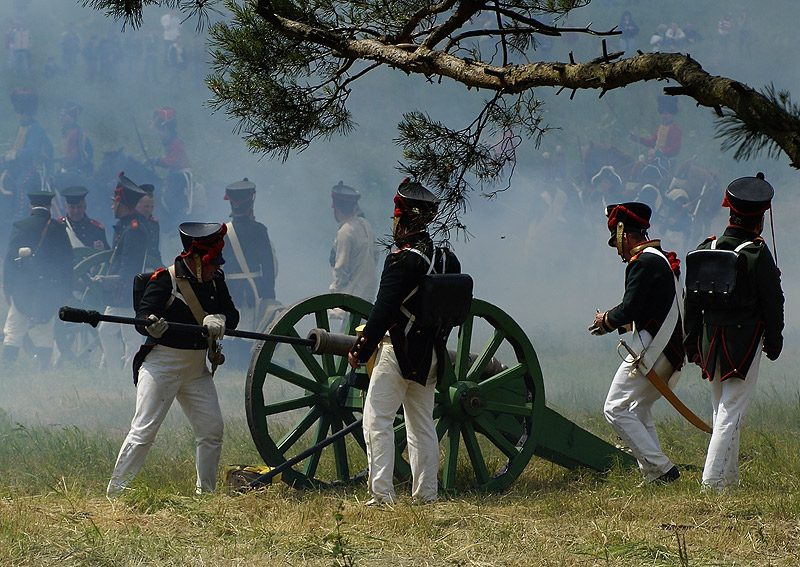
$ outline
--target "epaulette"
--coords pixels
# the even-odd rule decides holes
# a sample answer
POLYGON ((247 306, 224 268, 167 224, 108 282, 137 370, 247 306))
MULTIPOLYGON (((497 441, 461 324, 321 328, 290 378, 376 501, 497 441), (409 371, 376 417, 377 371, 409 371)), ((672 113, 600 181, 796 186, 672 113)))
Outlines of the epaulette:
POLYGON ((58 219, 57 218, 57 222, 64 224, 66 221, 66 217, 62 217, 58 219))
POLYGON ((753 239, 753 243, 760 245, 763 245, 765 242, 763 238, 764 237, 759 236, 753 239))
POLYGON ((717 237, 714 235, 707 237, 703 242, 702 244, 706 244, 716 240, 717 237))
POLYGON ((101 229, 105 230, 103 225, 100 222, 93 219, 90 219, 91 224, 96 227, 101 229))
POLYGON ((151 280, 155 280, 160 274, 160 273, 168 271, 164 268, 158 268, 152 275, 150 279, 151 280))

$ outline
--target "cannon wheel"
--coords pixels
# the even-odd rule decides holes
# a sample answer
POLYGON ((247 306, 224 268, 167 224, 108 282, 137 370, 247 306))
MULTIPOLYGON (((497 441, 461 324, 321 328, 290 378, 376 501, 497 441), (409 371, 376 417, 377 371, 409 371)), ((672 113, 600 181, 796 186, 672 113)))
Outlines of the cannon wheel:
MULTIPOLYGON (((473 300, 471 311, 458 333, 450 333, 455 348, 444 362, 443 377, 436 394, 434 416, 443 456, 441 488, 448 492, 466 489, 497 491, 507 488, 522 472, 533 455, 540 432, 534 425, 544 409, 544 393, 541 371, 533 348, 519 326, 503 311, 483 301, 473 300), (495 354, 505 366, 489 373, 495 354)), ((334 355, 311 355, 306 347, 260 343, 255 349, 248 373, 245 402, 248 422, 256 447, 266 464, 275 467, 360 418, 363 404, 359 390, 342 388, 349 368, 345 357, 334 355)), ((360 428, 282 474, 282 480, 295 487, 315 487, 356 482, 364 478, 366 470, 365 442, 360 428)), ((276 335, 303 336, 312 327, 330 329, 329 309, 339 308, 346 313, 344 329, 332 329, 350 334, 368 317, 372 305, 349 295, 331 294, 312 297, 289 307, 268 331, 276 335)), ((402 481, 410 478, 410 467, 404 456, 406 448, 405 425, 400 412, 395 422, 396 445, 395 476, 402 481)))
POLYGON ((112 250, 104 250, 89 254, 76 262, 73 268, 73 293, 78 301, 83 305, 93 308, 102 307, 102 291, 99 284, 97 284, 91 280, 91 276, 100 273, 102 269, 106 266, 112 254, 112 250))
MULTIPOLYGON (((73 269, 73 294, 78 302, 87 308, 102 309, 105 305, 103 301, 102 286, 91 279, 91 276, 106 273, 108 269, 108 263, 112 255, 112 250, 94 251, 86 247, 85 249, 73 249, 75 263, 73 269)), ((153 271, 163 266, 154 262, 152 256, 147 254, 144 272, 153 271)))

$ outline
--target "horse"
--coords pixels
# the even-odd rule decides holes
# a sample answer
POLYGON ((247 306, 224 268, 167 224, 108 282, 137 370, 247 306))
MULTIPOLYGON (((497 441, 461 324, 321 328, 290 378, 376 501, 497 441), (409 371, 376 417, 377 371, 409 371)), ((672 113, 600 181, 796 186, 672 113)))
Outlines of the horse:
POLYGON ((598 173, 604 166, 612 166, 624 184, 631 180, 633 171, 638 162, 634 157, 611 144, 590 142, 580 148, 583 178, 581 183, 587 187, 591 185, 592 177, 598 173))
POLYGON ((686 205, 692 220, 692 227, 689 237, 691 242, 698 242, 707 236, 711 223, 720 211, 723 192, 719 176, 716 172, 694 164, 697 157, 692 157, 679 165, 671 181, 666 196, 675 191, 683 191, 688 199, 686 205))
POLYGON ((668 211, 673 211, 677 217, 665 219, 669 226, 676 225, 684 228, 678 229, 683 235, 688 245, 698 242, 707 236, 710 224, 718 213, 721 200, 722 188, 718 173, 698 165, 696 155, 675 166, 672 176, 663 177, 666 170, 655 167, 646 160, 637 159, 612 145, 591 142, 581 148, 585 193, 591 194, 591 179, 605 166, 612 166, 622 182, 625 196, 631 200, 637 200, 642 187, 649 185, 655 188, 659 195, 659 199, 665 206, 661 214, 675 217, 668 211))

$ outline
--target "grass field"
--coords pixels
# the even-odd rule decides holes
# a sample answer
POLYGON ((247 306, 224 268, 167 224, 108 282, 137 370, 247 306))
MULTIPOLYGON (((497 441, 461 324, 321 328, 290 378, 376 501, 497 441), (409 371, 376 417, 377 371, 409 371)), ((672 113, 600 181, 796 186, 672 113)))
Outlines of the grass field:
MULTIPOLYGON (((798 360, 790 352, 776 364, 767 365, 742 438, 742 489, 719 496, 702 495, 698 486, 707 439, 661 402, 658 422, 662 443, 684 472, 680 481, 668 486, 637 486, 641 479, 635 470, 616 469, 607 474, 567 470, 535 457, 509 490, 502 494, 462 494, 425 506, 412 505, 402 486, 400 503, 392 508, 365 508, 365 487, 299 492, 279 483, 257 493, 235 495, 221 483, 218 493, 201 498, 193 497, 194 453, 192 434, 178 408, 172 408, 133 490, 117 501, 106 501, 104 488, 133 409, 134 391, 127 375, 110 378, 100 371, 64 367, 40 374, 24 361, 14 368, 4 368, 0 425, 0 565, 134 566, 189 565, 577 565, 797 565, 800 537, 798 422, 800 418, 797 389, 785 374, 798 360)), ((600 413, 600 403, 615 363, 613 358, 560 356, 556 347, 543 347, 543 366, 550 405, 597 435, 612 440, 600 413), (568 385, 564 376, 584 376, 568 385)), ((216 379, 227 427, 222 464, 261 464, 243 415, 244 375, 221 368, 216 379)), ((707 417, 705 385, 688 373, 679 394, 707 417)))
MULTIPOLYGON (((636 470, 616 469, 607 474, 567 470, 535 457, 506 493, 445 496, 433 505, 413 506, 404 486, 399 504, 392 508, 367 508, 365 487, 298 492, 280 483, 258 492, 235 496, 221 483, 217 494, 194 497, 194 445, 190 428, 177 406, 170 413, 132 490, 115 502, 105 499, 106 484, 133 412, 135 393, 129 374, 109 377, 98 370, 65 366, 41 373, 26 361, 0 369, 0 567, 283 566, 636 566, 798 566, 800 554, 800 409, 798 337, 789 306, 787 349, 776 363, 765 362, 741 441, 742 488, 716 497, 701 493, 699 483, 708 437, 682 420, 662 401, 657 406, 657 421, 664 450, 681 467, 682 479, 668 486, 640 486, 636 470)), ((58 110, 66 98, 78 99, 86 109, 81 122, 94 139, 96 154, 121 147, 141 159, 133 123, 139 123, 149 153, 162 150, 145 124, 153 109, 166 104, 178 107, 196 178, 219 192, 226 183, 246 175, 259 183, 259 218, 268 223, 282 262, 278 299, 289 304, 310 287, 327 288, 329 243, 333 236, 327 188, 342 177, 364 191, 363 208, 386 229, 390 211, 384 210, 397 181, 389 142, 386 95, 363 96, 359 135, 308 151, 285 166, 248 155, 223 115, 210 116, 203 103, 209 96, 196 76, 192 88, 141 83, 137 75, 125 74, 115 83, 86 89, 80 76, 47 83, 40 76, 45 54, 57 54, 57 39, 63 27, 60 2, 35 22, 48 32, 37 35, 33 86, 41 92, 40 120, 57 144, 58 110)), ((563 234, 548 234, 544 244, 522 249, 511 224, 493 241, 482 235, 457 249, 464 267, 474 275, 482 297, 510 311, 532 339, 542 366, 548 405, 603 439, 615 441, 600 409, 617 362, 612 340, 588 338, 582 315, 620 300, 622 268, 601 239, 602 254, 570 257, 550 242, 562 242, 563 234), (552 264, 577 275, 556 282, 547 272, 552 264)), ((800 236, 794 219, 800 214, 792 168, 772 162, 734 164, 729 153, 720 153, 704 110, 681 103, 685 154, 697 154, 724 172, 726 180, 764 168, 778 189, 778 231, 788 307, 795 293, 800 252, 788 244, 800 236)), ((794 88, 793 61, 797 39, 792 18, 771 17, 774 10, 796 8, 783 0, 764 5, 763 15, 753 12, 759 58, 741 60, 707 42, 694 53, 713 73, 730 74, 758 88, 773 78, 779 88, 794 88)), ((222 464, 260 464, 244 414, 244 375, 222 367, 215 378, 226 423, 222 464)), ((624 129, 606 106, 615 92, 596 105, 579 94, 575 104, 552 103, 553 123, 565 130, 552 132, 542 149, 571 143, 574 130, 587 136, 616 135, 624 129)), ((635 2, 643 35, 677 14, 712 34, 718 14, 706 17, 704 2, 635 2)), ((677 390, 683 400, 708 421, 708 388, 690 368, 677 390)), ((0 151, 11 148, 18 126, 6 100, 0 116, 0 151)), ((653 118, 651 105, 625 104, 627 126, 645 129, 653 118)), ((85 12, 76 21, 83 35, 99 34, 112 25, 95 12, 85 12)), ((589 227, 568 227, 582 238, 572 249, 588 249, 589 227)), ((4 65, 0 70, 6 91, 20 85, 4 65)), ((594 21, 610 26, 618 21, 616 8, 594 21)), ((0 5, 3 22, 10 17, 12 2, 0 5)), ((596 56, 595 40, 578 59, 596 56)), ((654 95, 662 85, 646 84, 638 88, 654 95)), ((438 104, 459 109, 447 95, 438 104)), ((148 18, 145 30, 159 28, 156 19, 148 18)), ((530 221, 525 207, 515 212, 530 221)), ((526 148, 532 161, 540 154, 526 148)))

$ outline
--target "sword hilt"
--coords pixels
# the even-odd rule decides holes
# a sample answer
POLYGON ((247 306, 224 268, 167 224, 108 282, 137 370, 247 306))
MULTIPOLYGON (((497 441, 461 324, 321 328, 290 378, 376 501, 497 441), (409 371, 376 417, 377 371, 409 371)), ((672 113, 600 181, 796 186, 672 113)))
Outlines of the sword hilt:
POLYGON ((621 359, 625 360, 625 356, 620 352, 620 347, 624 347, 628 353, 633 359, 633 364, 637 363, 641 359, 641 355, 637 355, 626 342, 624 339, 620 338, 619 343, 617 347, 617 352, 621 359))

